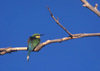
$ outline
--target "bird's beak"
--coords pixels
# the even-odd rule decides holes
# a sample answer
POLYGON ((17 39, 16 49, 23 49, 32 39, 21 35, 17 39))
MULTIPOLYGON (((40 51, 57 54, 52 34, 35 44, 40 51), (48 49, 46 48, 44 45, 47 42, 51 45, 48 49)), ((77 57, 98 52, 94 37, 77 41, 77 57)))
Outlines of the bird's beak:
POLYGON ((40 34, 40 36, 44 36, 44 34, 40 34))

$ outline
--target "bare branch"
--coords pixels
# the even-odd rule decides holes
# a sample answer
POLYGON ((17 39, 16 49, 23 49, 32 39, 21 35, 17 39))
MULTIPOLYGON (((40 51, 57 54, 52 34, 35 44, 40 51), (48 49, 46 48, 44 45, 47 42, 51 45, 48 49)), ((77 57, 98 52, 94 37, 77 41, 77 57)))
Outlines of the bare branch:
POLYGON ((71 36, 73 35, 65 28, 65 27, 60 24, 59 20, 56 19, 50 9, 49 7, 48 9, 49 11, 51 16, 58 25, 66 32, 71 36))
POLYGON ((78 34, 73 34, 72 37, 66 37, 59 39, 52 40, 48 40, 42 43, 35 48, 34 51, 39 51, 43 46, 53 43, 61 42, 69 40, 78 38, 87 37, 100 36, 100 33, 91 33, 87 34, 85 33, 82 33, 78 34))
POLYGON ((0 48, 0 55, 4 55, 4 54, 13 52, 18 51, 27 50, 27 47, 19 47, 11 48, 13 47, 10 47, 6 48, 0 48))
POLYGON ((92 11, 100 17, 100 11, 97 9, 98 5, 97 3, 94 8, 92 5, 91 6, 87 0, 80 0, 84 3, 83 6, 86 7, 92 11))
MULTIPOLYGON (((38 51, 46 45, 53 43, 56 43, 65 41, 78 38, 87 37, 96 36, 100 36, 100 33, 86 33, 74 34, 68 33, 70 32, 59 23, 59 22, 53 15, 49 8, 48 9, 49 11, 51 16, 58 25, 71 36, 67 37, 64 37, 59 39, 49 40, 46 41, 38 45, 33 51, 37 52, 38 51)), ((18 51, 26 51, 27 49, 27 47, 16 47, 14 48, 11 47, 7 48, 0 48, 0 55, 4 55, 4 54, 13 52, 18 51)))
MULTIPOLYGON (((73 34, 72 37, 66 37, 58 39, 50 40, 48 40, 38 45, 34 50, 36 53, 38 51, 46 45, 53 43, 56 43, 65 41, 78 38, 87 37, 96 36, 100 36, 100 33, 86 33, 88 34, 84 33, 79 33, 81 34, 73 34)), ((27 49, 27 47, 17 47, 13 48, 9 47, 10 48, 0 48, 0 55, 4 55, 4 54, 13 52, 18 51, 26 51, 27 49)))

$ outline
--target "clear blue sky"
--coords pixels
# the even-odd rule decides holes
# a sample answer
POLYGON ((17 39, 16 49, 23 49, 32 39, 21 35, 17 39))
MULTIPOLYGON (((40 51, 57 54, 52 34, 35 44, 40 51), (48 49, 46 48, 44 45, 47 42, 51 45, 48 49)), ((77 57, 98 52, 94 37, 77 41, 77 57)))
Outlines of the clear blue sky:
MULTIPOLYGON (((0 48, 3 48, 11 46, 14 47, 23 46, 27 46, 27 41, 28 37, 35 33, 42 33, 46 35, 42 37, 41 38, 41 42, 45 41, 49 39, 54 39, 61 38, 67 36, 68 36, 52 19, 46 7, 47 6, 49 6, 56 17, 59 17, 60 22, 72 33, 74 34, 81 33, 96 33, 100 32, 100 18, 92 12, 86 8, 82 7, 82 4, 80 0, 0 0, 0 48)), ((0 71, 100 71, 100 37, 86 37, 88 38, 83 38, 71 40, 60 43, 56 43, 45 46, 41 51, 37 52, 32 52, 30 56, 30 60, 28 63, 26 59, 27 53, 26 51, 20 51, 9 54, 8 54, 1 56, 0 57, 0 71)), ((93 1, 88 1, 94 6, 95 3, 98 3, 100 6, 100 2, 99 0, 95 0, 95 2, 93 1)), ((99 5, 99 9, 100 11, 100 7, 99 5)))

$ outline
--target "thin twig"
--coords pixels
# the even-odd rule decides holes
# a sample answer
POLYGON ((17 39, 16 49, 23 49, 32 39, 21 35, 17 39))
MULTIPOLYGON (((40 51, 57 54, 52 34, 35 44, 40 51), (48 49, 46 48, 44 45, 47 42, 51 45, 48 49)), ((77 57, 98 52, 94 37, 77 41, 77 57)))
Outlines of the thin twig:
POLYGON ((73 35, 65 28, 65 27, 60 24, 59 20, 56 19, 50 9, 49 7, 48 9, 49 11, 51 16, 58 25, 66 32, 71 36, 73 35))
POLYGON ((92 11, 100 17, 100 11, 97 9, 98 5, 96 4, 94 8, 92 5, 91 6, 87 0, 80 0, 84 3, 83 6, 86 7, 92 11))

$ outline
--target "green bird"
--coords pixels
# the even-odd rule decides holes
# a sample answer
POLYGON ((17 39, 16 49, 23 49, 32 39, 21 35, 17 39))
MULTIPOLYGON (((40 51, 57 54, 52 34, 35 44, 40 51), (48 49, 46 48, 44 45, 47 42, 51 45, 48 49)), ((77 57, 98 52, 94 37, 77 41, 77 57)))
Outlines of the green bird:
POLYGON ((31 52, 34 51, 34 50, 36 47, 40 42, 40 34, 36 33, 37 34, 33 34, 33 35, 29 37, 28 41, 28 45, 27 50, 28 50, 27 57, 27 61, 29 61, 29 57, 31 52))

